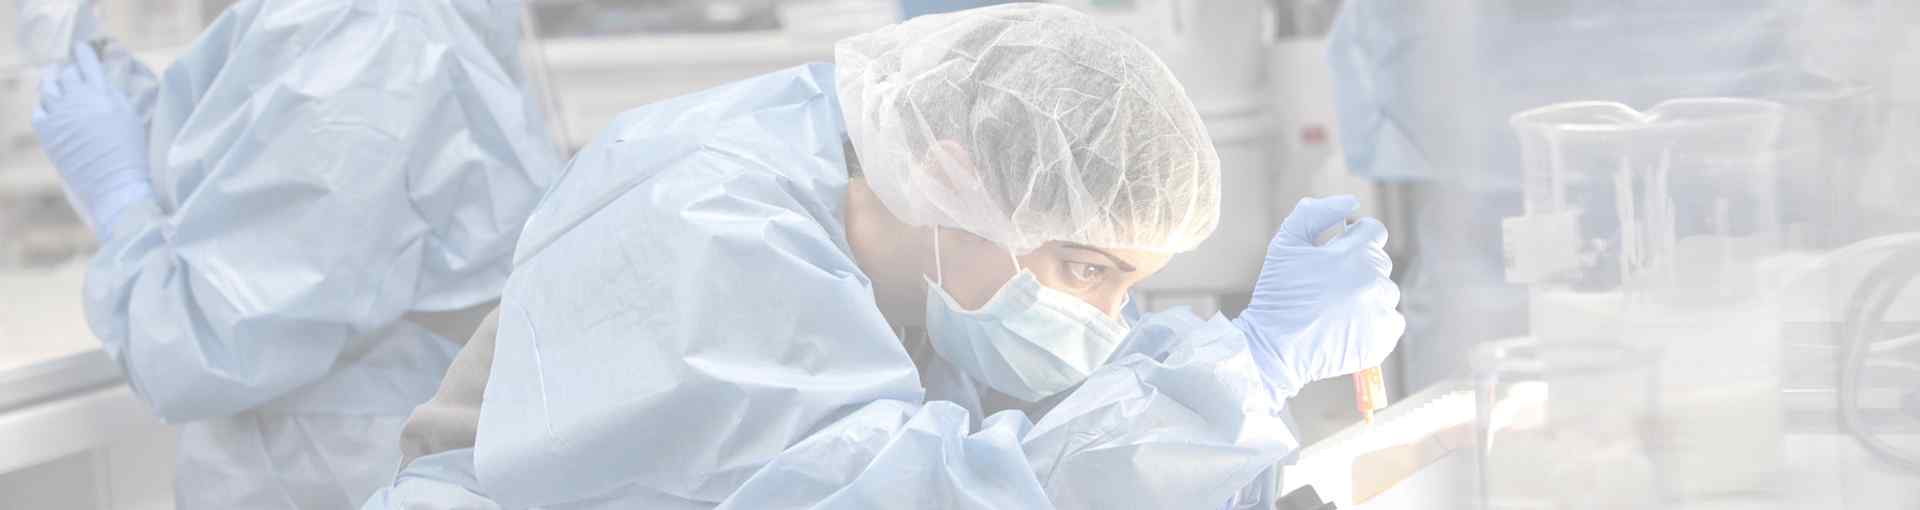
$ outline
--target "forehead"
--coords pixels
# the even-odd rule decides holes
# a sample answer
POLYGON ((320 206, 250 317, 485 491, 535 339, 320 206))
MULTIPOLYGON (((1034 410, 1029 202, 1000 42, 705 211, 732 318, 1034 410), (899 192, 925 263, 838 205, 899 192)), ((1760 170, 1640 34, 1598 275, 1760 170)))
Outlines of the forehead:
POLYGON ((1108 255, 1136 268, 1150 272, 1158 269, 1166 264, 1172 257, 1171 253, 1134 249, 1104 248, 1055 241, 1044 244, 1048 251, 1059 254, 1082 254, 1103 259, 1108 255))

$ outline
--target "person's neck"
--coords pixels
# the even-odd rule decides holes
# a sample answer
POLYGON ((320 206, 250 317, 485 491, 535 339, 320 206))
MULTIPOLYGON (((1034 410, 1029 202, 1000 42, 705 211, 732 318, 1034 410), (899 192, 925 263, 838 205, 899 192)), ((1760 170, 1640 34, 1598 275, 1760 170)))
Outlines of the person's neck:
POLYGON ((923 279, 929 234, 898 219, 884 205, 863 178, 854 178, 849 182, 844 213, 848 239, 856 263, 872 282, 875 300, 882 314, 894 329, 923 326, 924 320, 925 292, 923 279))

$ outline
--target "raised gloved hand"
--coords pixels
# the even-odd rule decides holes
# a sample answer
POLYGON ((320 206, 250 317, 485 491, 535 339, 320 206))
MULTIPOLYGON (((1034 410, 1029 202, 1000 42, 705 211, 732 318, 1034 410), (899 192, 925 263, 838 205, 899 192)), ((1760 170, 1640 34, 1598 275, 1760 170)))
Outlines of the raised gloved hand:
POLYGON ((1245 333, 1262 371, 1281 396, 1290 397, 1308 383, 1378 366, 1394 348, 1405 329, 1405 320, 1396 310, 1400 295, 1398 287, 1389 278, 1393 264, 1384 250, 1388 232, 1376 219, 1364 218, 1349 226, 1344 233, 1321 246, 1315 240, 1328 230, 1343 224, 1359 207, 1354 196, 1337 196, 1323 199, 1302 198, 1272 240, 1249 307, 1233 321, 1245 333))
POLYGON ((127 206, 151 195, 145 125, 125 95, 110 84, 104 75, 99 57, 90 45, 75 45, 73 60, 49 70, 41 82, 41 101, 31 117, 43 147, 81 209, 95 226, 96 235, 103 239, 109 236, 111 224, 117 214, 127 206))

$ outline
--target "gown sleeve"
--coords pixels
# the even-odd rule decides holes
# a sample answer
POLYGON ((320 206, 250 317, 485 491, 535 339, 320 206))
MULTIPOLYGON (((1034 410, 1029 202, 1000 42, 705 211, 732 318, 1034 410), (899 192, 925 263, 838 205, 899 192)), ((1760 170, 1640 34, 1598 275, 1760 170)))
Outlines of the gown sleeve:
POLYGON ((281 12, 246 3, 224 14, 165 75, 151 127, 154 197, 125 209, 115 224, 115 234, 92 259, 85 290, 89 325, 127 375, 130 385, 165 418, 177 422, 231 414, 269 401, 326 377, 341 358, 366 347, 355 343, 413 311, 453 311, 497 298, 520 226, 559 164, 516 74, 471 40, 474 29, 464 19, 424 3, 377 9, 361 4, 281 12))
POLYGON ((1099 370, 1031 427, 1021 411, 1003 411, 988 418, 977 432, 968 433, 966 412, 948 402, 930 402, 916 409, 890 405, 891 413, 871 412, 855 415, 784 452, 735 493, 722 508, 824 509, 951 508, 1157 509, 1162 508, 1238 508, 1272 504, 1271 467, 1296 445, 1279 417, 1280 405, 1271 396, 1247 352, 1245 339, 1224 318, 1202 321, 1182 311, 1149 316, 1130 341, 1148 352, 1129 355, 1099 370))
POLYGON ((614 501, 645 508, 712 508, 781 452, 872 403, 892 401, 918 406, 923 394, 914 365, 875 305, 870 283, 852 260, 840 229, 847 178, 830 66, 810 66, 774 73, 628 112, 575 158, 527 224, 502 301, 494 364, 485 391, 474 455, 477 478, 504 507, 529 507, 614 501))

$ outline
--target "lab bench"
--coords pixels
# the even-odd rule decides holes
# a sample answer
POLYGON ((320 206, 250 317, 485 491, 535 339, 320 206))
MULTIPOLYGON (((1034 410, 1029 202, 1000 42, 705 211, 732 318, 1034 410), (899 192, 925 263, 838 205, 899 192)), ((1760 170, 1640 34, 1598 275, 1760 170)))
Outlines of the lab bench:
POLYGON ((1310 486, 1320 499, 1342 509, 1390 510, 1406 509, 1439 510, 1471 508, 1473 466, 1470 432, 1475 413, 1472 388, 1464 380, 1442 381, 1391 403, 1389 407, 1376 413, 1373 422, 1357 422, 1305 445, 1281 467, 1279 494, 1286 495, 1310 486))
POLYGON ((170 509, 174 435, 133 394, 84 321, 80 290, 84 277, 83 259, 57 267, 0 271, 0 499, 17 508, 170 509))

